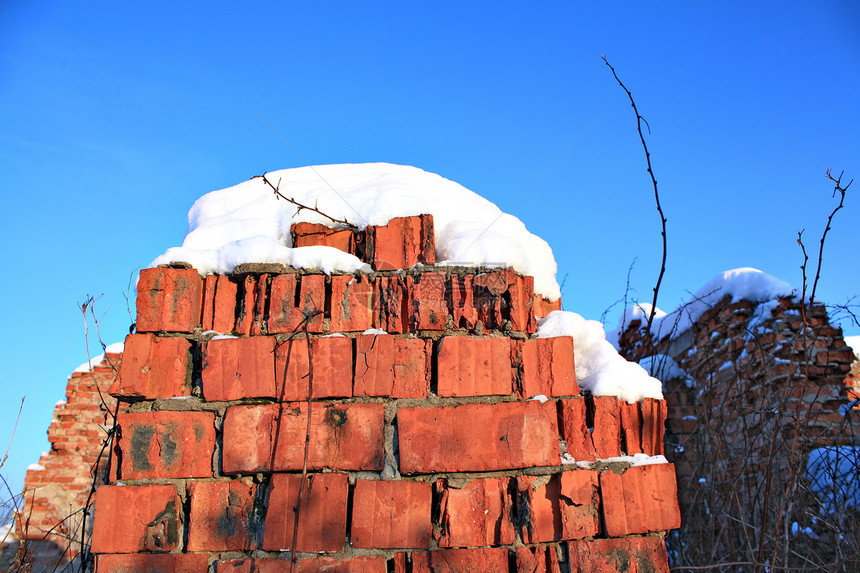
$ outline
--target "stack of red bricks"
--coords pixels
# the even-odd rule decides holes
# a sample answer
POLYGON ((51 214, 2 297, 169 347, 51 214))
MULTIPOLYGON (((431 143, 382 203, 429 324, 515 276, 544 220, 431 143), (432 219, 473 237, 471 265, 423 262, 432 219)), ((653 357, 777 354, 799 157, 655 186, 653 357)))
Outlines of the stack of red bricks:
POLYGON ((92 545, 98 571, 200 571, 239 572, 288 570, 295 549, 294 571, 455 572, 668 571, 662 533, 680 525, 673 465, 638 465, 605 459, 629 454, 662 455, 665 403, 650 399, 638 404, 581 394, 575 378, 573 341, 571 337, 535 338, 536 319, 553 306, 533 294, 533 279, 508 270, 436 267, 430 216, 395 219, 387 226, 367 229, 359 241, 352 231, 294 226, 294 245, 321 244, 351 250, 360 242, 374 273, 330 276, 269 265, 245 265, 229 276, 200 277, 195 269, 161 268, 142 270, 138 286, 137 332, 128 337, 120 375, 110 392, 120 400, 114 482, 97 491, 92 545))

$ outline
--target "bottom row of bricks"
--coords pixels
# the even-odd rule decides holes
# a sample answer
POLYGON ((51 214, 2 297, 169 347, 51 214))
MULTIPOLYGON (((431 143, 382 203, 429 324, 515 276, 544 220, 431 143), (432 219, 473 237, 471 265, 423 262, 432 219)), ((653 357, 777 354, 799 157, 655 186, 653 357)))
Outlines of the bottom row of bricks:
MULTIPOLYGON (((356 480, 349 513, 350 486, 346 473, 314 473, 302 489, 296 551, 338 553, 345 549, 349 516, 349 546, 364 549, 427 549, 434 537, 440 547, 502 546, 515 544, 517 531, 523 543, 543 543, 605 535, 609 537, 668 530, 679 527, 674 468, 670 463, 631 467, 622 473, 577 469, 547 476, 477 478, 458 488, 445 482, 356 480), (434 528, 433 515, 439 520, 434 528)), ((187 482, 188 503, 186 552, 238 550, 288 551, 293 540, 295 509, 302 477, 295 474, 274 474, 267 489, 247 479, 187 482)), ((141 485, 133 486, 103 486, 97 490, 92 547, 94 553, 172 552, 182 549, 184 513, 182 501, 173 485, 141 485)))

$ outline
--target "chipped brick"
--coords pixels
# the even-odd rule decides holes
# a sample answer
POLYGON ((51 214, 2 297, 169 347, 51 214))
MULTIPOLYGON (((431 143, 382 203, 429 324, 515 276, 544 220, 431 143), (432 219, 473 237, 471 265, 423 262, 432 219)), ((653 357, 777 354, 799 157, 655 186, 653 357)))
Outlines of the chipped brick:
POLYGON ((93 529, 91 549, 94 553, 134 553, 143 551, 160 552, 167 552, 179 549, 181 542, 180 528, 181 522, 181 503, 174 486, 169 485, 116 486, 104 485, 96 489, 93 529))
POLYGON ((256 549, 255 537, 257 525, 254 516, 254 498, 257 486, 234 480, 232 481, 195 481, 188 484, 190 503, 188 551, 207 551, 252 550, 256 549))
POLYGON ((156 332, 160 331, 177 332, 190 332, 200 325, 202 310, 203 281, 195 269, 150 268, 141 270, 137 286, 137 315, 136 328, 137 332, 156 332))
POLYGON ((438 395, 455 397, 495 395, 507 395, 512 393, 513 379, 511 361, 510 339, 506 337, 453 336, 444 338, 440 341, 437 355, 438 367, 438 395))
POLYGON ((429 394, 432 341, 418 338, 413 339, 373 334, 356 337, 356 350, 354 392, 355 396, 378 396, 398 398, 425 398, 429 394))
POLYGON ((432 531, 431 520, 431 507, 432 487, 429 483, 410 481, 379 481, 357 480, 353 498, 352 529, 351 545, 360 548, 380 548, 384 549, 407 548, 424 548, 429 546, 432 531))
POLYGON ((190 350, 191 344, 183 338, 173 337, 168 338, 156 337, 150 334, 131 334, 126 337, 122 361, 119 368, 119 375, 109 390, 109 394, 115 397, 128 397, 154 399, 163 397, 186 396, 191 395, 190 373, 191 367, 190 350))
POLYGON ((204 347, 202 382, 203 397, 208 401, 228 401, 251 397, 261 397, 274 398, 278 397, 275 375, 275 338, 258 336, 209 340, 204 347))

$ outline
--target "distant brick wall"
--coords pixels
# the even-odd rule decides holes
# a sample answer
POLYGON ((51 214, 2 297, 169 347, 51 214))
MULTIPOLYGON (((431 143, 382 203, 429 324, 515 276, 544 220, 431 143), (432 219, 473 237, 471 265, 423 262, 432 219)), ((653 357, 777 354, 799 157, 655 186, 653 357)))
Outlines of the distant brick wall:
MULTIPOLYGON (((316 245, 329 240, 370 260, 378 271, 363 276, 303 273, 273 265, 244 265, 232 275, 200 277, 194 269, 164 268, 142 270, 138 288, 137 333, 129 335, 120 374, 110 391, 121 402, 110 484, 97 489, 92 545, 98 571, 285 571, 293 542, 299 558, 295 571, 440 572, 668 571, 663 533, 680 525, 673 465, 664 463, 631 467, 629 462, 563 463, 572 456, 580 462, 634 453, 662 454, 666 402, 648 399, 638 404, 580 394, 573 368, 575 353, 570 337, 533 339, 537 318, 553 307, 533 294, 532 279, 507 270, 433 267, 432 219, 422 215, 344 237, 343 231, 305 229, 316 245), (298 538, 293 539, 296 501, 300 499, 298 538), (387 334, 361 334, 370 327, 386 330, 387 334), (235 338, 217 337, 213 331, 236 334, 235 338), (313 400, 307 402, 311 371, 313 400), (547 400, 526 400, 536 394, 547 400)), ((294 244, 303 244, 300 227, 294 244)))
POLYGON ((57 404, 47 433, 51 447, 26 474, 23 499, 23 511, 18 522, 17 534, 27 540, 36 558, 34 571, 52 571, 59 564, 66 564, 79 553, 83 514, 93 483, 103 483, 108 454, 102 450, 116 402, 108 393, 121 362, 122 355, 108 353, 102 362, 94 365, 90 372, 75 372, 70 376, 66 390, 66 401, 57 404))
MULTIPOLYGON (((694 544, 702 537, 725 544, 718 555, 728 555, 734 540, 720 532, 721 525, 731 525, 726 516, 743 519, 751 531, 775 520, 775 508, 765 509, 766 501, 777 505, 785 498, 789 479, 804 485, 805 458, 814 447, 860 445, 860 412, 856 400, 856 372, 860 366, 844 341, 841 329, 831 326, 824 305, 816 305, 807 312, 808 329, 805 338, 799 302, 782 298, 767 320, 756 319, 756 303, 725 297, 702 315, 687 331, 673 333, 658 341, 651 340, 636 320, 620 337, 621 354, 634 361, 657 353, 671 356, 692 379, 664 380, 664 392, 668 407, 667 456, 676 466, 684 526, 678 533, 681 544, 694 544)), ((780 510, 785 528, 797 521, 800 527, 816 525, 817 501, 799 494, 780 510)), ((819 522, 814 549, 823 555, 838 543, 826 540, 835 533, 819 522)))

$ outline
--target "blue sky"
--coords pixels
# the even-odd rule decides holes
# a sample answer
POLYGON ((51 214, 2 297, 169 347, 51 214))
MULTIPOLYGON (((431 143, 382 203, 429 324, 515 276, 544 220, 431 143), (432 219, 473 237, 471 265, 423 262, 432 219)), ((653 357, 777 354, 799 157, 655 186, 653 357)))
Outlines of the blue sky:
MULTIPOLYGON (((252 2, 238 11, 233 2, 165 3, 54 2, 7 0, 0 7, 0 177, 5 212, 3 250, 6 278, 1 282, 6 401, 0 407, 0 438, 10 435, 21 396, 26 394, 24 414, 2 474, 19 490, 25 469, 47 447, 46 430, 69 373, 86 358, 79 302, 95 294, 105 343, 122 340, 130 322, 124 298, 132 273, 184 238, 187 210, 198 196, 270 170, 305 165, 265 124, 269 123, 312 164, 381 161, 414 165, 456 181, 494 201, 551 244, 557 258, 565 308, 595 319, 623 294, 629 265, 634 295, 648 301, 660 265, 659 223, 630 104, 599 57, 608 56, 651 126, 648 142, 668 223, 669 259, 658 305, 669 310, 722 270, 752 265, 800 287, 799 229, 812 255, 834 202, 825 172, 829 167, 860 179, 860 9, 855 2, 583 3, 252 2)), ((828 238, 819 296, 827 302, 842 303, 860 292, 858 185, 851 190, 828 238)), ((860 330, 845 323, 847 335, 860 330)))

